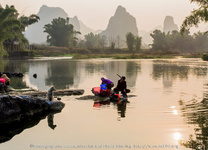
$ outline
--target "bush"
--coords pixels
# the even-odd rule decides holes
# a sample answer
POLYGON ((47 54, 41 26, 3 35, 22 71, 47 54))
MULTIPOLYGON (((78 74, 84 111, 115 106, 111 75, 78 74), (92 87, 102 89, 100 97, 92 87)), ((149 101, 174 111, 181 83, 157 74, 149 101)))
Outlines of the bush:
POLYGON ((75 48, 77 49, 72 49, 71 52, 72 53, 85 54, 90 54, 92 52, 90 50, 83 48, 75 48))
POLYGON ((204 61, 208 61, 208 54, 203 54, 202 58, 204 61))

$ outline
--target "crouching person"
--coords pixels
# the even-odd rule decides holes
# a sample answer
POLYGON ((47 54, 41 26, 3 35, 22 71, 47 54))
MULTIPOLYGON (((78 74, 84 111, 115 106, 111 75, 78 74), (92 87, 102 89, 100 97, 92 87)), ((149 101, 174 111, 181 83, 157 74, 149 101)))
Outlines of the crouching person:
POLYGON ((126 98, 127 97, 127 93, 131 92, 129 91, 131 90, 127 89, 127 85, 125 79, 126 79, 123 75, 120 79, 119 81, 118 79, 118 83, 116 88, 114 88, 114 92, 118 94, 120 90, 124 98, 125 97, 126 98))
POLYGON ((1 74, 0 72, 0 92, 4 92, 4 91, 8 93, 9 92, 10 78, 8 78, 6 74, 1 74))

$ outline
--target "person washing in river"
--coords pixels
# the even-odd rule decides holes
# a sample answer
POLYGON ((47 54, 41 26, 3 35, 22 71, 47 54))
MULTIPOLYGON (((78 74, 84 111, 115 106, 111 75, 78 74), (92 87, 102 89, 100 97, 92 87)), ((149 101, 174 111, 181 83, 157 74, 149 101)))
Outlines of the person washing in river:
POLYGON ((118 94, 120 90, 121 92, 125 98, 126 96, 127 98, 127 94, 125 94, 131 92, 129 91, 131 90, 127 89, 127 85, 125 79, 126 79, 125 76, 122 76, 118 81, 117 86, 118 87, 114 88, 114 92, 118 94))
POLYGON ((9 91, 13 90, 10 86, 9 88, 10 82, 10 78, 8 78, 6 74, 2 74, 0 71, 0 91, 3 92, 4 91, 8 93, 9 91))
POLYGON ((108 90, 109 88, 111 91, 111 89, 114 85, 114 84, 111 80, 107 79, 106 79, 103 77, 101 78, 102 82, 101 84, 106 84, 108 90))

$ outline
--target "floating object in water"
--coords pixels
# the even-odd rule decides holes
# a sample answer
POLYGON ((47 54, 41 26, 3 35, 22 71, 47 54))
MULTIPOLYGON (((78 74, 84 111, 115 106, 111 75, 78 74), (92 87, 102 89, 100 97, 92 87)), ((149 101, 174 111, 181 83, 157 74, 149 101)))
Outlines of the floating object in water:
POLYGON ((37 74, 33 74, 33 77, 36 78, 37 78, 37 74))

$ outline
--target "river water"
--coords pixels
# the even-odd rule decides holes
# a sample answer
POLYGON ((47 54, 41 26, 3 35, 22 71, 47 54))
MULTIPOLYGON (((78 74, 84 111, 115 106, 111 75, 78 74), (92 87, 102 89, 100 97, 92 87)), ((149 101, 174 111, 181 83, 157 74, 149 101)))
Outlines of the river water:
POLYGON ((207 148, 208 131, 207 111, 208 112, 206 101, 202 103, 202 99, 206 100, 208 91, 208 62, 205 62, 200 59, 185 59, 181 58, 166 60, 149 60, 151 59, 129 60, 99 59, 81 60, 75 60, 68 58, 40 58, 42 59, 24 60, 0 60, 0 72, 20 72, 24 73, 24 78, 11 78, 11 86, 16 89, 21 88, 32 88, 40 91, 44 91, 48 90, 50 86, 54 85, 56 89, 84 89, 85 94, 76 96, 64 96, 60 98, 65 104, 65 108, 59 113, 49 116, 38 121, 35 125, 31 125, 22 129, 22 131, 15 135, 10 139, 4 142, 0 143, 0 149, 5 150, 40 150, 44 149, 67 150, 120 150, 133 149, 137 150, 144 149, 164 150, 187 149, 203 149, 207 148), (124 103, 120 104, 112 103, 98 107, 93 107, 94 99, 79 100, 81 96, 93 95, 91 91, 92 87, 98 86, 101 82, 100 77, 111 79, 116 85, 119 78, 116 74, 126 76, 127 86, 132 91, 128 94, 130 103, 124 103), (50 116, 53 118, 52 123, 48 121, 50 116), (37 78, 32 77, 36 72, 37 78))

